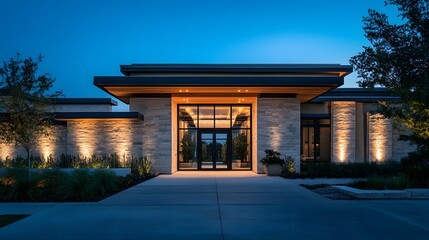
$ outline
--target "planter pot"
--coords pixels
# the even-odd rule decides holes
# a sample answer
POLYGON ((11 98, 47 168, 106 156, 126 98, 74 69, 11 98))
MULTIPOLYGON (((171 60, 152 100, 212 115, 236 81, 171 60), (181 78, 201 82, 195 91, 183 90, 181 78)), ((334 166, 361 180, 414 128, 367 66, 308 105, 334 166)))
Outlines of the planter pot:
POLYGON ((250 163, 248 162, 241 162, 241 163, 240 167, 243 168, 249 168, 250 167, 250 163))
POLYGON ((192 168, 193 166, 193 162, 187 162, 185 163, 178 163, 180 164, 180 168, 192 168))
POLYGON ((241 164, 241 160, 233 160, 232 164, 232 168, 235 169, 240 168, 241 164))
POLYGON ((263 165, 264 173, 268 176, 279 176, 282 172, 283 167, 280 165, 276 164, 272 164, 270 165, 263 165))

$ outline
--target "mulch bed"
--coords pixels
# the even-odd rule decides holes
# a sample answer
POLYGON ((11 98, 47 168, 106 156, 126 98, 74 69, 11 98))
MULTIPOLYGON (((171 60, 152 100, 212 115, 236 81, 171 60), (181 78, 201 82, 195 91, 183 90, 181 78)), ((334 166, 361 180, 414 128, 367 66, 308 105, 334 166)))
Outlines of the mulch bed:
POLYGON ((337 200, 355 200, 356 198, 342 193, 336 189, 327 184, 311 185, 307 185, 303 184, 300 186, 302 186, 314 192, 324 196, 330 199, 337 200))

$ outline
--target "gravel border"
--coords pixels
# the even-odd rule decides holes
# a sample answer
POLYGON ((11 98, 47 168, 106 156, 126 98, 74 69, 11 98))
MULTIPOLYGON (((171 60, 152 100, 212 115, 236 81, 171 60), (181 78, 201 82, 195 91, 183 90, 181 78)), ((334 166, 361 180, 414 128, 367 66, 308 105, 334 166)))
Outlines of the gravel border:
POLYGON ((301 186, 308 189, 309 190, 328 198, 334 200, 354 200, 358 199, 352 196, 348 195, 347 195, 341 192, 337 189, 332 187, 329 185, 323 185, 325 184, 319 185, 309 185, 301 184, 301 186))

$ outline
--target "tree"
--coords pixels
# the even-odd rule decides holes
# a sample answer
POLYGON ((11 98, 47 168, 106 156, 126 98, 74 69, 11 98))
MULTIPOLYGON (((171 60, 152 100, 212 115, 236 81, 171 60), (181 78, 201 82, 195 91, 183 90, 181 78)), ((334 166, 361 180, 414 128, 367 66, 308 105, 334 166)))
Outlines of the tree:
POLYGON ((372 46, 365 46, 362 52, 351 58, 350 62, 357 71, 358 76, 362 79, 358 82, 361 87, 370 88, 377 86, 383 86, 394 95, 398 96, 403 100, 400 104, 392 102, 381 102, 378 111, 386 117, 394 120, 396 126, 406 126, 410 133, 402 136, 401 140, 410 140, 417 144, 418 150, 425 158, 429 160, 429 0, 386 0, 385 5, 394 5, 399 9, 398 24, 391 24, 387 15, 373 10, 369 10, 369 15, 363 19, 365 35, 372 46))
POLYGON ((5 96, 0 97, 0 108, 5 112, 1 115, 0 130, 0 138, 5 142, 20 146, 26 151, 27 157, 29 176, 31 167, 30 158, 31 153, 37 146, 40 138, 49 135, 54 116, 55 98, 59 97, 63 93, 59 91, 50 92, 55 80, 47 73, 37 76, 38 64, 42 62, 43 57, 39 56, 35 61, 30 57, 26 59, 22 60, 18 52, 17 55, 4 62, 0 70, 0 88, 6 92, 5 96))

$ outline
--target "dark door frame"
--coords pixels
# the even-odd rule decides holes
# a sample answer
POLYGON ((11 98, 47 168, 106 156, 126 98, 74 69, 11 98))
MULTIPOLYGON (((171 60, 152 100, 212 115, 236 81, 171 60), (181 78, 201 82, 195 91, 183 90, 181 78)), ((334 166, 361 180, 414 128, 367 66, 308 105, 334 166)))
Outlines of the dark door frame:
POLYGON ((231 170, 232 168, 232 148, 231 133, 231 129, 215 129, 211 128, 207 129, 201 128, 203 129, 198 129, 197 134, 197 170, 231 170), (227 152, 226 156, 227 168, 217 168, 216 161, 216 152, 217 148, 216 143, 216 134, 218 133, 225 133, 227 136, 227 152), (212 135, 212 138, 214 145, 212 148, 212 168, 202 168, 202 142, 201 135, 203 134, 207 134, 207 133, 212 135))

